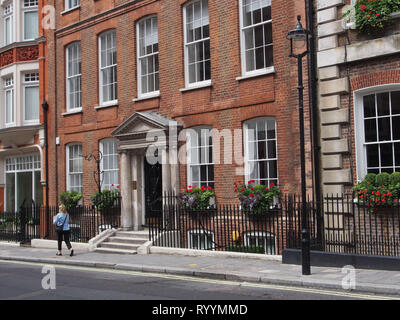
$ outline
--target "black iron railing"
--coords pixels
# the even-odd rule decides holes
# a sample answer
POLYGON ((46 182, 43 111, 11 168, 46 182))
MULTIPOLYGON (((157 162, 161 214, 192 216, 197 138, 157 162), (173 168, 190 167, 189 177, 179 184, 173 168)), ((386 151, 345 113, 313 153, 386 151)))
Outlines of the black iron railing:
MULTIPOLYGON (((248 252, 280 255, 285 248, 301 249, 301 216, 302 204, 301 197, 293 195, 287 195, 281 198, 276 206, 269 210, 249 212, 241 209, 239 205, 220 205, 204 210, 192 210, 183 208, 173 194, 165 194, 162 215, 157 219, 152 220, 149 226, 149 236, 156 246, 210 250, 248 252)), ((364 206, 354 201, 354 196, 350 195, 325 196, 321 202, 307 199, 307 222, 310 235, 311 250, 316 250, 330 252, 387 256, 400 256, 400 210, 399 206, 373 208, 364 206)))

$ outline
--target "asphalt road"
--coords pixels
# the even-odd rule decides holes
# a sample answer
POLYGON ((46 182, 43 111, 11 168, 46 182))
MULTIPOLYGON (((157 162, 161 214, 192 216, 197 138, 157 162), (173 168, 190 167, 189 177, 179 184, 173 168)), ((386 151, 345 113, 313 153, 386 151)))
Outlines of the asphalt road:
MULTIPOLYGON (((244 304, 246 300, 323 300, 374 299, 379 297, 341 292, 319 290, 302 288, 277 286, 262 284, 239 283, 226 281, 168 275, 160 275, 134 272, 66 266, 56 266, 42 273, 44 265, 29 263, 0 261, 0 300, 64 300, 68 299, 79 300, 184 300, 226 300, 239 301, 244 304), (55 270, 55 282, 51 281, 49 270, 55 270), (55 285, 55 289, 43 289, 43 283, 47 286, 55 285)), ((154 306, 160 305, 154 302, 154 306)))

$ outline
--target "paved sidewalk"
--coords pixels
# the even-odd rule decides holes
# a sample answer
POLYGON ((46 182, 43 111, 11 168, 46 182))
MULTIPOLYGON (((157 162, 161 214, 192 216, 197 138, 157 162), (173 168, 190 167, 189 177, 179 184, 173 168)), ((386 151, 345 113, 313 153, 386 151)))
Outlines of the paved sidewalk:
MULTIPOLYGON (((177 255, 152 254, 146 255, 130 255, 108 254, 89 252, 76 252, 75 256, 70 258, 64 250, 65 256, 55 257, 56 250, 3 246, 0 242, 0 260, 12 260, 52 264, 60 264, 134 271, 161 273, 245 282, 258 282, 279 285, 299 286, 343 290, 342 281, 345 275, 340 268, 331 268, 313 267, 311 276, 301 276, 301 266, 293 265, 284 265, 276 261, 268 261, 255 259, 215 257, 192 257, 177 255)), ((354 291, 381 294, 386 294, 400 297, 400 272, 393 271, 363 270, 356 270, 356 287, 354 291)))

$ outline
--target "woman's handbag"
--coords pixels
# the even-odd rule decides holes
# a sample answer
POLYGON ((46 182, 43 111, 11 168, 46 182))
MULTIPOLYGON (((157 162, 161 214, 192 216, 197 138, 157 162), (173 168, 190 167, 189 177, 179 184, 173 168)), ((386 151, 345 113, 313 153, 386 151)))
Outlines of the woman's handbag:
POLYGON ((63 227, 65 223, 68 216, 67 214, 62 225, 60 226, 56 225, 55 229, 57 233, 58 232, 62 232, 63 231, 63 227))

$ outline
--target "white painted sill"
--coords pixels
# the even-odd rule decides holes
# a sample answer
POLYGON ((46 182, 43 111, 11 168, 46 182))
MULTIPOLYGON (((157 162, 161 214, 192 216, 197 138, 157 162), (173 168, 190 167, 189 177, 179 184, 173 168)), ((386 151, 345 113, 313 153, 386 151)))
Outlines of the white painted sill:
POLYGON ((146 95, 145 95, 135 98, 131 101, 136 102, 152 99, 161 97, 160 93, 161 92, 155 92, 157 93, 146 95))
POLYGON ((74 115, 75 114, 83 113, 83 109, 81 108, 79 109, 68 111, 64 113, 62 113, 62 116, 74 115))
POLYGON ((107 108, 112 107, 118 106, 118 100, 113 100, 115 101, 110 101, 94 107, 96 110, 99 109, 107 108))
POLYGON ((80 5, 63 11, 62 10, 61 15, 64 15, 76 10, 80 9, 80 5))
POLYGON ((248 74, 240 77, 237 77, 236 80, 239 81, 249 79, 266 75, 275 73, 275 71, 274 67, 268 67, 270 68, 264 69, 262 71, 251 73, 248 74))
POLYGON ((189 87, 180 89, 180 92, 184 92, 200 89, 205 88, 212 87, 212 83, 210 82, 206 82, 196 85, 194 85, 189 87))

